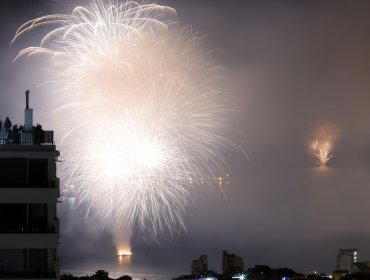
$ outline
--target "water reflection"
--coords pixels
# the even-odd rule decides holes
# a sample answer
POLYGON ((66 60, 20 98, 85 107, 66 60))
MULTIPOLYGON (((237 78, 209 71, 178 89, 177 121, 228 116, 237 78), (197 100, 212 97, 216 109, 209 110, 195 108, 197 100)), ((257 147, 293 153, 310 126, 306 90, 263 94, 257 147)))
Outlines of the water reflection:
POLYGON ((131 264, 132 259, 131 256, 133 255, 120 255, 117 257, 118 263, 121 266, 123 266, 125 267, 131 264))

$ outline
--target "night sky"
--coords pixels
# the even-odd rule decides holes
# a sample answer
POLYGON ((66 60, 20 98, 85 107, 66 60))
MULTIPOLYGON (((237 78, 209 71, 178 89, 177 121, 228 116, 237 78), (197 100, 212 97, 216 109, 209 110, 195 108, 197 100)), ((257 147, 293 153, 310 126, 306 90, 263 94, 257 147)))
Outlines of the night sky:
MULTIPOLYGON (((232 121, 235 135, 230 136, 246 150, 248 158, 239 153, 230 156, 230 182, 223 187, 224 195, 215 188, 201 189, 185 216, 187 231, 179 235, 164 233, 155 241, 134 232, 132 244, 138 266, 142 262, 155 267, 170 266, 178 268, 179 273, 190 273, 190 261, 202 254, 209 254, 210 267, 221 272, 221 251, 225 249, 243 257, 247 267, 262 263, 275 267, 289 267, 300 272, 316 270, 330 272, 336 269, 336 257, 339 248, 360 248, 360 260, 370 261, 370 226, 368 216, 370 209, 370 125, 370 1, 267 1, 169 0, 156 2, 177 9, 179 21, 204 35, 204 44, 212 53, 212 59, 224 67, 227 79, 226 92, 232 96, 235 109, 232 121), (333 157, 325 170, 317 169, 317 162, 307 147, 315 127, 328 122, 337 129, 337 138, 334 144, 333 157)), ((27 20, 58 11, 69 11, 73 1, 27 1, 1 0, 0 5, 0 116, 9 116, 14 123, 23 121, 24 89, 31 89, 31 105, 34 109, 34 119, 47 129, 58 130, 53 124, 51 100, 55 98, 51 88, 38 87, 43 67, 32 62, 12 65, 12 61, 21 45, 11 47, 10 42, 18 27, 27 20)), ((62 238, 59 253, 62 269, 83 260, 109 258, 115 250, 109 233, 102 233, 87 225, 77 210, 70 210, 65 202, 59 205, 62 238)))

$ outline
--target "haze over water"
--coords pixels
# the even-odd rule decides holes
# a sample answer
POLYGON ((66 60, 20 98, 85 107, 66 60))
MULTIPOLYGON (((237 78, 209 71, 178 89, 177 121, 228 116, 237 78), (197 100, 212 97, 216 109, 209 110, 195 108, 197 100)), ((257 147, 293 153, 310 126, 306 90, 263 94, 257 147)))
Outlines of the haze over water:
MULTIPOLYGON (((76 262, 76 263, 67 265, 61 270, 63 274, 64 273, 71 274, 76 276, 93 275, 97 270, 102 269, 109 272, 109 277, 114 278, 118 278, 124 275, 128 275, 136 279, 140 279, 167 280, 172 278, 178 276, 185 274, 190 274, 188 270, 185 271, 183 267, 178 269, 172 266, 155 266, 149 263, 145 263, 135 264, 135 259, 127 262, 125 261, 121 262, 117 257, 117 261, 111 260, 98 260, 90 259, 89 261, 81 263, 76 262)), ((134 259, 134 257, 124 257, 129 258, 134 259)), ((189 269, 190 271, 190 264, 189 269)))
MULTIPOLYGON (((137 279, 167 279, 190 273, 191 260, 202 254, 208 254, 210 267, 221 273, 221 250, 226 249, 230 252, 241 255, 244 259, 247 268, 259 264, 265 264, 276 267, 289 267, 301 273, 318 268, 329 273, 335 269, 335 259, 338 243, 345 247, 362 247, 361 258, 366 261, 370 256, 366 248, 366 239, 355 232, 366 218, 367 199, 364 194, 368 186, 361 183, 370 180, 369 174, 361 168, 350 170, 340 167, 277 167, 269 171, 268 175, 252 164, 247 173, 246 187, 251 196, 246 198, 240 197, 234 191, 238 174, 233 174, 230 183, 224 187, 228 189, 228 196, 226 200, 218 193, 201 193, 200 200, 207 196, 211 200, 188 211, 187 217, 196 220, 190 226, 199 226, 199 222, 204 228, 163 239, 160 244, 153 241, 143 241, 145 237, 137 235, 133 237, 134 256, 120 258, 113 256, 114 246, 108 242, 109 236, 105 235, 92 238, 96 233, 91 234, 84 242, 85 249, 76 247, 76 258, 71 257, 70 249, 73 236, 69 236, 70 224, 75 226, 70 233, 79 234, 78 224, 87 226, 82 216, 78 217, 78 210, 72 210, 74 215, 67 215, 67 201, 60 205, 61 214, 66 218, 61 222, 66 224, 61 242, 62 271, 78 275, 92 274, 99 269, 109 271, 110 276, 114 278, 127 274, 137 279), (252 226, 246 230, 236 228, 231 219, 226 229, 217 229, 217 220, 220 215, 235 217, 238 216, 227 207, 230 201, 250 210, 244 214, 252 226), (284 252, 284 246, 296 246, 301 251, 312 238, 320 245, 307 252, 317 259, 313 264, 301 260, 296 268, 289 260, 290 256, 284 252), (270 233, 266 242, 278 240, 284 245, 277 247, 267 247, 257 249, 245 244, 257 239, 257 235, 270 233), (338 232, 350 229, 357 238, 354 240, 342 234, 338 240, 329 234, 333 229, 338 232), (195 242, 197 235, 201 241, 205 239, 205 227, 212 233, 209 238, 220 240, 218 244, 195 242), (277 185, 284 186, 284 190, 277 195, 272 196, 269 190, 277 185), (281 262, 274 262, 271 254, 283 256, 281 262), (275 210, 267 216, 261 212, 267 207, 275 210), (278 232, 282 227, 289 233, 283 236, 278 232), (325 269, 321 264, 326 262, 333 263, 325 269), (220 230, 229 231, 229 235, 220 235, 220 230), (352 211, 356 211, 358 217, 353 220, 352 211), (237 239, 237 244, 233 245, 230 240, 237 239), (188 249, 182 244, 190 244, 188 249), (267 222, 273 218, 274 223, 267 222), (86 251, 88 255, 79 253, 86 251), (64 257, 67 249, 68 256, 64 257), (253 202, 257 198, 258 203, 253 202), (204 208, 209 210, 204 212, 204 208)), ((243 219, 243 215, 239 215, 239 219, 243 219)), ((80 235, 79 242, 83 239, 80 235)))

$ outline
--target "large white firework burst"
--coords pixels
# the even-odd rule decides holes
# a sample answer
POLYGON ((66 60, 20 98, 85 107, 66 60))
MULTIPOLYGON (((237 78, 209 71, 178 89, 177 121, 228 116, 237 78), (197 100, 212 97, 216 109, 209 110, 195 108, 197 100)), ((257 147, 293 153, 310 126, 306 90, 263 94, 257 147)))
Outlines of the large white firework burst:
POLYGON ((86 5, 76 7, 71 14, 50 15, 31 20, 19 28, 13 41, 19 40, 23 35, 41 29, 49 28, 49 32, 44 36, 39 45, 21 50, 17 58, 39 54, 51 56, 49 70, 62 104, 57 110, 57 119, 64 136, 61 144, 63 161, 61 175, 66 185, 74 187, 75 196, 90 216, 106 227, 123 225, 130 229, 136 222, 142 230, 149 230, 153 235, 166 228, 172 231, 184 228, 183 216, 186 206, 192 199, 197 181, 212 178, 225 166, 225 153, 235 145, 221 133, 228 128, 228 97, 219 90, 220 68, 214 65, 200 46, 200 39, 189 30, 179 30, 179 24, 173 23, 177 12, 171 8, 152 4, 139 4, 135 2, 92 0, 86 5))

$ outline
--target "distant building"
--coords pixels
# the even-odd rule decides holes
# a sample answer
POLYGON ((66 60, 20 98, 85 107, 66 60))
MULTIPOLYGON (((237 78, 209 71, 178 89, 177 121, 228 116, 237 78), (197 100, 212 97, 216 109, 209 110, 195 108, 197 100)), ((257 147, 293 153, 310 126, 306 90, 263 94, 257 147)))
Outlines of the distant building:
POLYGON ((222 274, 230 275, 234 274, 241 273, 244 271, 244 262, 242 258, 233 254, 229 254, 225 249, 222 254, 222 274))
POLYGON ((354 264, 358 262, 359 258, 359 251, 358 247, 353 249, 339 249, 339 252, 337 256, 337 271, 345 271, 352 272, 354 268, 354 264))
POLYGON ((198 259, 192 260, 191 265, 191 274, 189 275, 183 275, 176 278, 173 278, 173 280, 215 280, 222 279, 222 275, 220 275, 214 271, 208 269, 208 256, 206 255, 201 255, 198 259))
POLYGON ((191 267, 191 274, 194 275, 199 275, 204 273, 208 271, 208 256, 206 255, 201 255, 198 259, 192 260, 191 267))
MULTIPOLYGON (((272 270, 269 266, 265 265, 255 265, 255 267, 253 268, 248 268, 247 272, 245 276, 245 279, 252 280, 296 280, 307 279, 304 275, 296 272, 291 269, 287 268, 272 268, 272 270)), ((241 280, 240 277, 239 280, 241 280)))
POLYGON ((36 128, 32 126, 32 109, 28 109, 28 95, 25 113, 25 127, 17 131, 0 130, 0 279, 59 279, 59 262, 56 254, 59 236, 59 222, 56 211, 56 205, 59 194, 59 180, 56 175, 56 161, 59 154, 53 142, 53 131, 43 131, 40 125, 36 128))

